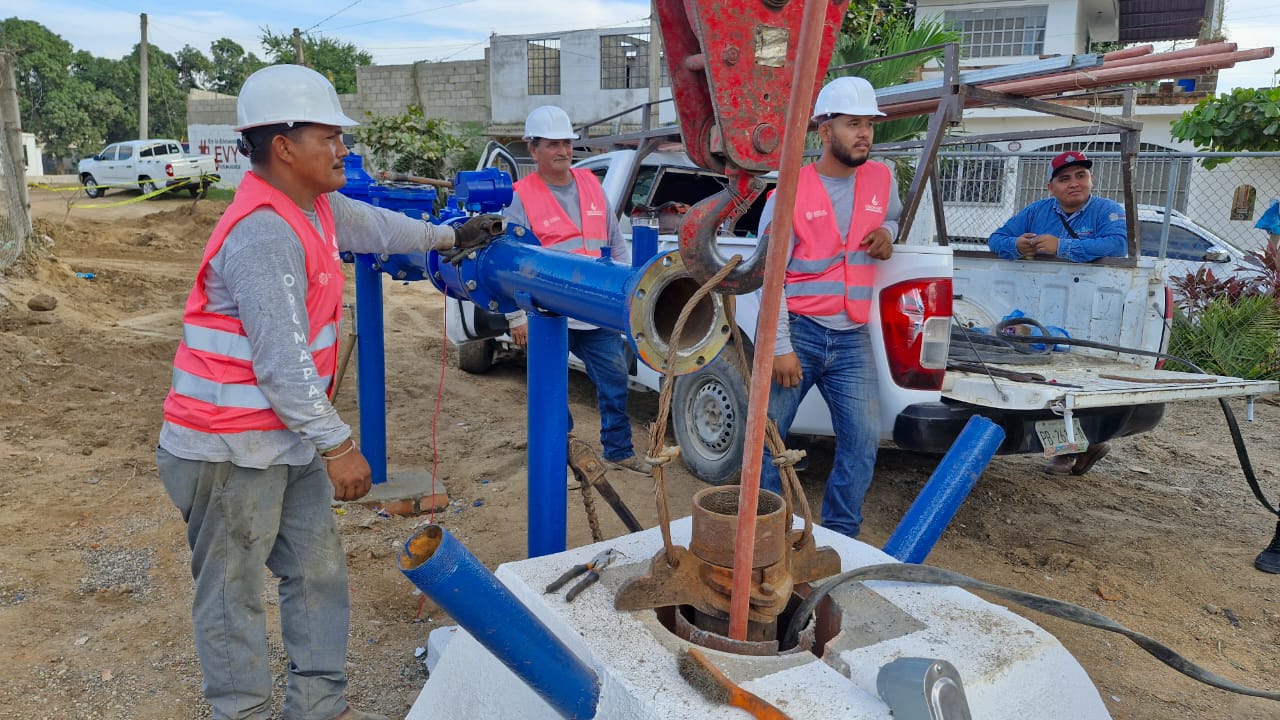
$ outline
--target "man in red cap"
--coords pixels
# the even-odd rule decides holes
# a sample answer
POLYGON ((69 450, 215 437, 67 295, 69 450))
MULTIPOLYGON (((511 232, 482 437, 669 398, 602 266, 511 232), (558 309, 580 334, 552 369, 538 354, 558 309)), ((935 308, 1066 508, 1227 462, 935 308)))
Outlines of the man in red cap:
POLYGON ((1039 256, 1052 256, 1077 262, 1090 262, 1102 257, 1126 255, 1127 235, 1125 211, 1121 205, 1109 199, 1092 196, 1091 160, 1081 151, 1066 151, 1053 158, 1047 188, 1051 197, 1030 204, 991 235, 988 242, 991 250, 1004 258, 1014 260, 1039 256))
MULTIPOLYGON (((1122 205, 1106 198, 1092 196, 1091 160, 1081 151, 1066 151, 1053 158, 1047 188, 1051 197, 1031 203, 991 235, 988 242, 991 250, 1004 258, 1013 260, 1043 256, 1051 256, 1078 262, 1090 262, 1102 257, 1126 255, 1127 242, 1126 215, 1122 205)), ((1083 475, 1110 451, 1108 443, 1095 443, 1082 453, 1058 455, 1045 465, 1044 472, 1059 475, 1083 475)))

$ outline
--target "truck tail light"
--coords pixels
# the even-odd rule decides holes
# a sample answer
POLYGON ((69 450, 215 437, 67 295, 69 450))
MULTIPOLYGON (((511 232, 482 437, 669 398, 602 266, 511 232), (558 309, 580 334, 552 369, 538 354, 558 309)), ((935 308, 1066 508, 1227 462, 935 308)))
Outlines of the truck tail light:
POLYGON ((172 178, 174 176, 173 167, 171 163, 165 165, 165 172, 167 176, 172 178))
POLYGON ((952 282, 950 278, 917 278, 883 288, 879 295, 880 318, 887 361, 892 378, 897 385, 908 389, 941 390, 948 355, 952 309, 952 282))

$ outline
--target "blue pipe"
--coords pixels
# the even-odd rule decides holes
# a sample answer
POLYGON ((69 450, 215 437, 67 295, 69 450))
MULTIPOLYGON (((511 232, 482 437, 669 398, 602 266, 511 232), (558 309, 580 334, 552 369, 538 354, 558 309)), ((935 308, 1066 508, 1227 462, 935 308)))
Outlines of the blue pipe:
POLYGON ((567 539, 567 494, 566 483, 568 420, 568 333, 566 317, 527 311, 528 325, 527 383, 528 392, 527 409, 528 520, 527 539, 528 557, 536 557, 565 551, 567 539))
MULTIPOLYGON (((420 529, 406 541, 399 559, 400 569, 409 580, 564 718, 588 720, 596 715, 600 691, 600 681, 595 671, 575 655, 471 553, 447 531, 432 523, 420 529)), ((547 417, 564 413, 547 412, 547 417)))
POLYGON ((884 552, 903 562, 919 564, 924 561, 994 455, 1005 436, 1003 429, 985 417, 976 415, 971 417, 883 548, 884 552))
POLYGON ((383 305, 381 278, 382 268, 377 254, 356 254, 354 260, 357 311, 356 316, 357 337, 358 395, 360 430, 360 450, 370 465, 373 484, 384 483, 387 479, 387 444, 385 402, 385 359, 383 305))

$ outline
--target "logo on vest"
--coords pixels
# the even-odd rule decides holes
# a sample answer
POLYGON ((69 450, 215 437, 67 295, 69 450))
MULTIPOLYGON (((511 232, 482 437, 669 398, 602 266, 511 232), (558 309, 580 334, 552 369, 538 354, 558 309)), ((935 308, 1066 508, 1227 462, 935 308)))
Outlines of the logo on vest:
POLYGON ((321 272, 317 274, 317 279, 318 283, 322 286, 326 286, 329 284, 331 276, 328 272, 321 272))
POLYGON ((864 206, 864 211, 879 214, 883 214, 885 211, 879 200, 878 195, 873 195, 870 202, 864 206))
POLYGON ((827 211, 820 209, 819 210, 807 211, 805 213, 805 219, 808 221, 825 217, 828 215, 827 211))
POLYGON ((603 211, 599 210, 597 205, 593 201, 587 211, 588 216, 601 216, 604 214, 603 211))

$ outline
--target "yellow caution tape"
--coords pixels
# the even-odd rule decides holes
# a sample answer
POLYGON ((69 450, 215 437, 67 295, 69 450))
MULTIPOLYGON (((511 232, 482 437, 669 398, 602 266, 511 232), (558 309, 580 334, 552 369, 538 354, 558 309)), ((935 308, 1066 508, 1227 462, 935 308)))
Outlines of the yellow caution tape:
MULTIPOLYGON (((72 202, 69 207, 91 209, 116 207, 130 204, 145 200, 151 199, 160 195, 186 188, 187 184, 179 187, 161 187, 150 193, 143 194, 137 197, 110 203, 83 204, 72 202)), ((54 192, 79 192, 89 186, 56 187, 41 183, 28 183, 29 187, 44 189, 54 192)), ((104 190, 117 186, 106 186, 98 185, 94 187, 104 190)), ((140 185, 145 181, 140 181, 136 184, 140 185)))

